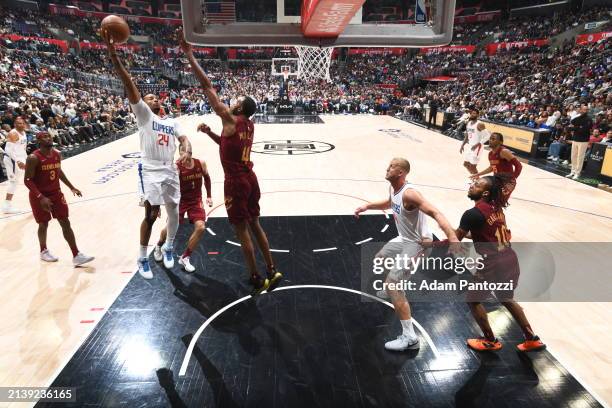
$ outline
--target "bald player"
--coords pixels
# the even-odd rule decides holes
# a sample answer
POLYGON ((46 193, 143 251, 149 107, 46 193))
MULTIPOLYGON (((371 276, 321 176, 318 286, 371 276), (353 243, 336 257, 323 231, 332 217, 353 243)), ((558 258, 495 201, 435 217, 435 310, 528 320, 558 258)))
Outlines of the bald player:
POLYGON ((162 248, 164 266, 169 269, 174 266, 173 245, 179 223, 178 205, 180 200, 180 191, 179 176, 174 157, 177 140, 180 144, 180 155, 179 162, 183 163, 192 155, 192 146, 181 130, 178 123, 172 118, 161 116, 161 106, 157 96, 149 94, 142 98, 129 74, 118 57, 114 44, 107 32, 101 33, 106 43, 112 64, 123 83, 131 106, 136 118, 139 131, 141 158, 138 168, 140 197, 146 213, 140 227, 140 246, 137 264, 139 273, 144 279, 152 279, 153 275, 148 260, 147 250, 153 224, 158 217, 161 204, 165 205, 167 214, 166 240, 162 248))

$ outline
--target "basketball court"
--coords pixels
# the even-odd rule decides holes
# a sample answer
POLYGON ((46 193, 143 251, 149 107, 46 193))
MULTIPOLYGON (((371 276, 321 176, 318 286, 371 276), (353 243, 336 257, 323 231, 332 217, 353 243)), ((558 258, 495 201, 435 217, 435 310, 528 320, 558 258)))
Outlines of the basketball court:
MULTIPOLYGON (((154 279, 145 281, 135 271, 142 211, 137 192, 138 134, 134 134, 64 160, 61 168, 84 196, 72 198, 64 187, 79 248, 97 258, 85 267, 72 268, 70 252, 55 221, 50 222, 48 246, 61 260, 53 265, 40 262, 35 223, 31 212, 0 217, 0 250, 3 305, 0 309, 0 378, 2 386, 75 387, 78 400, 61 406, 191 407, 448 406, 599 407, 611 404, 610 361, 612 309, 605 302, 522 302, 535 330, 548 346, 546 351, 524 355, 513 348, 523 336, 507 311, 495 304, 487 306, 493 328, 506 346, 497 353, 477 353, 466 347, 465 339, 480 333, 467 308, 463 303, 413 303, 413 312, 421 342, 421 350, 395 354, 384 350, 383 343, 395 337, 401 328, 390 303, 362 292, 362 247, 368 242, 386 242, 398 235, 389 213, 371 210, 357 220, 352 212, 363 203, 386 198, 390 189, 384 173, 392 157, 405 157, 412 164, 408 180, 457 227, 462 213, 474 205, 467 195, 469 181, 459 150, 461 142, 390 116, 360 115, 325 115, 257 116, 252 158, 261 188, 261 224, 267 232, 275 260, 285 279, 277 291, 250 298, 242 254, 223 207, 223 173, 216 144, 195 128, 203 121, 220 134, 221 122, 216 115, 188 116, 178 118, 193 145, 193 157, 206 161, 212 180, 213 207, 208 209, 207 231, 192 257, 197 272, 187 275, 178 264, 170 271, 152 261, 154 279)), ((505 215, 515 242, 607 243, 612 235, 612 196, 608 193, 525 164, 505 215)), ((433 10, 439 18, 429 24, 413 27, 402 40, 394 28, 348 26, 344 40, 306 39, 291 16, 259 29, 266 35, 248 40, 250 45, 342 45, 381 46, 381 40, 396 46, 441 45, 453 31, 448 2, 436 1, 433 10), (370 30, 377 30, 378 39, 372 40, 370 30)), ((195 12, 185 24, 187 39, 203 45, 245 44, 254 27, 222 25, 201 30, 194 2, 183 0, 183 9, 195 12)), ((175 248, 184 248, 193 227, 181 224, 175 248)), ((30 209, 24 185, 15 194, 15 207, 30 209)), ((154 225, 151 244, 157 239, 165 217, 154 225)), ((287 76, 291 64, 279 62, 280 75, 287 76)), ((445 235, 430 222, 437 238, 445 235)), ((34 406, 24 402, 1 406, 34 406)), ((40 402, 37 407, 60 405, 40 402)))

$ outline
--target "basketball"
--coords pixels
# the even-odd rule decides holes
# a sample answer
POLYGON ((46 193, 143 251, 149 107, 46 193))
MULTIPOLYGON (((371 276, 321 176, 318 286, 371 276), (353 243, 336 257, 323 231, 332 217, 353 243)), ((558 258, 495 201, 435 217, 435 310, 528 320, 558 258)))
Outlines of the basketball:
POLYGON ((129 27, 126 21, 122 18, 118 16, 114 15, 109 15, 102 20, 101 25, 101 31, 107 30, 115 44, 121 44, 127 42, 130 35, 129 27))

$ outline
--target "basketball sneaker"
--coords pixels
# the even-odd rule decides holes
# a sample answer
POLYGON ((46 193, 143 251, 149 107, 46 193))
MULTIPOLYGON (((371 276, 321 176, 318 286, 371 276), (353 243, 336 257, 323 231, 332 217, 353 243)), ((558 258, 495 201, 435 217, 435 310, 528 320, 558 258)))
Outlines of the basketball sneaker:
POLYGON ((166 269, 170 269, 174 267, 173 248, 169 247, 165 244, 161 246, 161 251, 163 254, 163 262, 164 266, 166 269))
POLYGON ((413 337, 403 334, 401 334, 394 340, 386 342, 384 346, 386 350, 393 351, 404 351, 410 349, 419 349, 419 340, 417 336, 413 337))
POLYGON ((183 267, 185 271, 190 273, 194 272, 196 268, 190 263, 190 257, 186 257, 180 256, 178 262, 183 267))
POLYGON ((254 297, 260 294, 269 288, 269 279, 265 278, 265 279, 258 275, 253 275, 250 279, 250 283, 253 288, 250 295, 254 297))
POLYGON ((150 266, 147 258, 143 258, 138 260, 138 273, 145 279, 149 280, 153 278, 153 274, 150 268, 150 266))
POLYGON ((271 271, 268 272, 267 277, 269 282, 269 286, 267 290, 269 292, 273 291, 279 284, 283 277, 282 273, 280 273, 275 267, 271 267, 271 271))
POLYGON ((25 212, 12 206, 12 203, 8 201, 5 201, 2 205, 1 210, 3 213, 8 214, 16 214, 25 212))
POLYGON ((73 259, 73 265, 75 266, 79 266, 92 261, 95 259, 93 256, 89 256, 82 253, 83 252, 78 252, 76 256, 73 259))
POLYGON ((163 252, 162 254, 161 246, 157 245, 154 248, 153 255, 156 262, 161 262, 163 259, 163 252))
POLYGON ((497 339, 492 341, 487 339, 483 337, 481 337, 474 339, 467 339, 467 345, 474 350, 479 351, 496 351, 502 349, 502 343, 497 339))
POLYGON ((534 336, 531 340, 528 340, 516 346, 519 351, 525 352, 536 351, 544 350, 547 346, 540 340, 538 336, 534 336))
POLYGON ((50 252, 47 248, 40 253, 40 258, 42 261, 49 262, 57 262, 58 260, 59 259, 52 254, 50 252))

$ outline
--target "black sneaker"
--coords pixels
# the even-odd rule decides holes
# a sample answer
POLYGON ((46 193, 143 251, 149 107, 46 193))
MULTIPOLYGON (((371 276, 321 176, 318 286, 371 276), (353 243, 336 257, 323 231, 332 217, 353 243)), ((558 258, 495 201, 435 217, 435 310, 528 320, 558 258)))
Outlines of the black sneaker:
POLYGON ((268 272, 267 277, 269 281, 269 286, 267 290, 269 292, 273 291, 279 284, 283 277, 282 273, 278 272, 275 267, 271 267, 271 271, 268 272))
POLYGON ((265 279, 258 275, 253 275, 250 279, 250 283, 253 288, 250 295, 254 297, 260 294, 269 288, 269 281, 267 278, 265 279))

